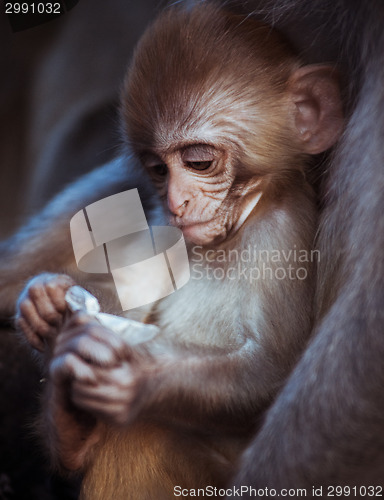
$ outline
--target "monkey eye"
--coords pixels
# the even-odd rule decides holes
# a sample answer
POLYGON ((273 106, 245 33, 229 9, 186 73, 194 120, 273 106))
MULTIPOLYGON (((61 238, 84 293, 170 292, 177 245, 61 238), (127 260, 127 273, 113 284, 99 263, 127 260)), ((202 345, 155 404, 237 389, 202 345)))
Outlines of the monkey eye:
POLYGON ((168 171, 168 169, 166 165, 164 164, 160 164, 156 165, 152 166, 154 167, 150 167, 155 176, 160 177, 164 177, 167 175, 168 171))
POLYGON ((186 161, 185 164, 187 167, 193 169, 193 170, 202 171, 206 170, 212 165, 213 161, 186 161))
POLYGON ((215 150, 212 146, 205 144, 195 144, 185 147, 182 151, 181 157, 185 167, 197 171, 203 171, 207 170, 212 166, 215 161, 216 157, 215 150))

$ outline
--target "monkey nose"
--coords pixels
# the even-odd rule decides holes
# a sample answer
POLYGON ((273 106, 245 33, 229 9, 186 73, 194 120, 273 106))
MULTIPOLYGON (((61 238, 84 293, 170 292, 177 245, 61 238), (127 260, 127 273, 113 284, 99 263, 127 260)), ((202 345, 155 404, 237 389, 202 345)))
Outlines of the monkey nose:
POLYGON ((183 203, 178 206, 175 207, 170 205, 169 203, 169 208, 172 214, 178 217, 182 217, 189 202, 188 200, 185 200, 183 203))

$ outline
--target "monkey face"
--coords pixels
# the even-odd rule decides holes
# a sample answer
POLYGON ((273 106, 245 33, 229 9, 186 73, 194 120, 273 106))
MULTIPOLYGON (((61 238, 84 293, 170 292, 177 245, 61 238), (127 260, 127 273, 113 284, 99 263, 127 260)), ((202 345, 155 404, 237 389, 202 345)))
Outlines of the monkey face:
MULTIPOLYGON (((142 161, 162 198, 170 219, 171 224, 180 228, 188 241, 201 245, 206 245, 219 242, 225 239, 240 227, 239 221, 243 212, 244 186, 241 191, 243 195, 234 202, 236 179, 234 166, 230 153, 207 144, 193 144, 160 154, 148 153, 142 156, 142 161)), ((247 194, 252 190, 248 185, 247 194)))

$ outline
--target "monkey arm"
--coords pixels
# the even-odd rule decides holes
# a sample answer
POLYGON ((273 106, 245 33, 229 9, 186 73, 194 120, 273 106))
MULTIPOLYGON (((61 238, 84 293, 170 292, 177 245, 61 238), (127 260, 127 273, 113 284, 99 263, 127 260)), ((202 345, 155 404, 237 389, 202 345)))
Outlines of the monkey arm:
POLYGON ((50 371, 52 380, 61 382, 56 385, 56 391, 63 392, 63 380, 67 380, 68 395, 74 406, 112 424, 127 425, 139 417, 151 420, 159 420, 198 429, 204 428, 217 431, 236 430, 244 426, 248 429, 254 425, 258 414, 270 401, 280 386, 287 368, 278 363, 277 353, 271 352, 267 358, 263 347, 252 339, 246 340, 244 344, 234 349, 205 348, 197 345, 179 345, 166 339, 152 341, 132 349, 118 336, 87 316, 77 314, 58 336, 50 371))
POLYGON ((384 49, 384 35, 375 31, 384 21, 384 6, 370 2, 360 5, 348 32, 359 32, 362 19, 368 19, 363 35, 364 45, 374 38, 373 49, 364 64, 369 67, 359 100, 344 137, 336 162, 332 165, 328 204, 322 216, 319 240, 324 258, 319 271, 318 298, 318 324, 311 344, 266 417, 263 427, 244 457, 236 484, 249 484, 256 488, 269 486, 279 488, 323 486, 323 495, 327 494, 325 487, 329 485, 370 486, 381 488, 383 482, 384 446, 383 419, 384 409, 383 386, 384 374, 383 311, 384 293, 383 278, 384 262, 383 255, 384 238, 382 211, 384 200, 382 179, 384 123, 381 111, 384 105, 383 85, 384 67, 379 61, 384 49))
POLYGON ((190 346, 186 349, 177 349, 168 357, 157 359, 155 364, 148 366, 145 381, 145 397, 137 400, 138 410, 143 416, 162 420, 191 428, 202 429, 217 432, 248 430, 254 426, 261 411, 265 409, 281 384, 280 373, 271 366, 264 353, 253 340, 248 340, 240 347, 230 351, 196 348, 190 346))
MULTIPOLYGON (((218 434, 230 432, 242 435, 248 434, 256 426, 258 413, 264 404, 248 402, 256 399, 250 384, 245 387, 244 379, 254 377, 254 373, 244 372, 242 364, 247 361, 244 355, 247 347, 231 354, 197 354, 166 353, 167 346, 156 346, 157 357, 143 349, 139 352, 126 351, 123 357, 131 359, 117 364, 110 362, 100 348, 86 343, 84 337, 66 332, 71 337, 65 353, 59 348, 51 364, 50 375, 47 385, 42 423, 53 462, 67 470, 75 471, 83 469, 92 458, 94 447, 102 437, 103 422, 112 426, 125 427, 139 419, 164 423, 173 427, 218 434), (96 347, 99 357, 96 364, 87 362, 80 356, 82 352, 95 361, 95 353, 91 347, 96 347), (77 347, 72 343, 77 337, 77 347)), ((111 343, 120 341, 108 332, 111 343)), ((116 343, 110 349, 122 354, 116 343)), ((101 334, 93 329, 92 336, 101 334)))
POLYGON ((264 405, 258 401, 256 405, 248 402, 255 399, 251 385, 243 389, 245 377, 254 377, 254 373, 244 373, 242 366, 244 360, 244 350, 229 355, 208 354, 192 355, 186 352, 184 358, 180 352, 174 355, 164 353, 155 358, 143 352, 130 352, 130 362, 108 363, 98 346, 98 365, 87 362, 79 356, 81 350, 95 360, 91 345, 84 342, 84 336, 76 346, 68 346, 66 355, 60 350, 52 362, 48 381, 42 422, 44 426, 42 430, 48 444, 51 457, 56 465, 70 471, 82 470, 92 458, 94 447, 102 436, 103 423, 125 427, 139 419, 164 422, 168 425, 212 433, 235 432, 241 434, 249 433, 256 425, 256 417, 264 405))
MULTIPOLYGON (((249 484, 256 488, 274 487, 297 488, 326 487, 330 485, 373 486, 382 485, 383 455, 383 441, 379 432, 383 424, 383 400, 382 396, 383 364, 383 347, 378 343, 382 333, 382 319, 380 314, 367 314, 369 306, 380 310, 383 298, 382 285, 377 281, 375 300, 371 295, 374 278, 372 273, 369 289, 362 287, 356 276, 347 283, 350 290, 358 290, 359 304, 354 303, 349 292, 342 293, 317 329, 313 340, 280 394, 267 414, 262 428, 243 457, 242 466, 236 480, 237 485, 249 484), (340 314, 341 306, 350 312, 344 319, 340 314), (369 368, 365 365, 369 358, 369 368), (362 352, 368 357, 363 359, 362 352)), ((366 265, 360 272, 372 272, 366 265)), ((382 246, 382 239, 376 243, 382 246)))

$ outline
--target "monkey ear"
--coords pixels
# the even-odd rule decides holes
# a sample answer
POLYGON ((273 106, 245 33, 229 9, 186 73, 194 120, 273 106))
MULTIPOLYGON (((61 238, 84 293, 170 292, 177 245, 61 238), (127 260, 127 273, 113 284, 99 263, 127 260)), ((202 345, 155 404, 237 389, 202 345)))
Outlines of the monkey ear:
POLYGON ((324 65, 308 65, 295 71, 289 81, 289 91, 295 107, 295 126, 298 138, 305 153, 312 154, 320 153, 330 148, 339 138, 343 129, 343 112, 337 73, 333 67, 324 65))

